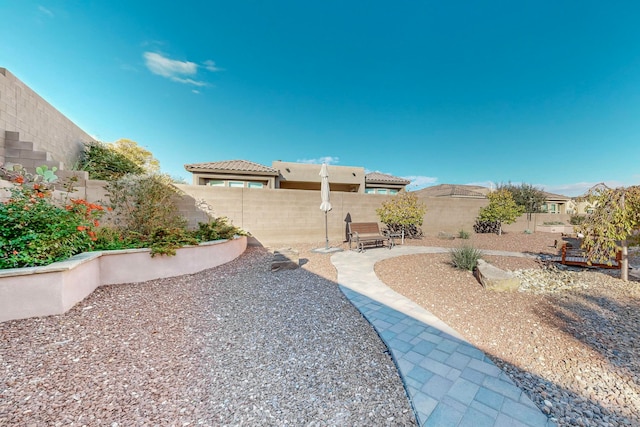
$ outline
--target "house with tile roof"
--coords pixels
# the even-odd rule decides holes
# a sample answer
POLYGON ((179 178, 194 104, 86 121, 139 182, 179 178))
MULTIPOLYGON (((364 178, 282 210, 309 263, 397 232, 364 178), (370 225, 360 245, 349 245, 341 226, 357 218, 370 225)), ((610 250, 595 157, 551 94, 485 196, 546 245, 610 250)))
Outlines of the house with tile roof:
POLYGON ((562 195, 546 192, 542 191, 545 197, 545 202, 541 206, 541 211, 545 213, 558 214, 566 214, 571 213, 572 209, 572 200, 570 197, 562 195))
MULTIPOLYGON (((320 190, 320 165, 293 162, 273 161, 271 167, 244 160, 223 161, 189 164, 185 165, 185 169, 192 174, 192 185, 203 185, 238 188, 259 188, 305 190, 320 190)), ((411 181, 379 172, 366 173, 363 167, 328 165, 329 180, 331 191, 371 194, 396 194, 404 190, 411 181)))

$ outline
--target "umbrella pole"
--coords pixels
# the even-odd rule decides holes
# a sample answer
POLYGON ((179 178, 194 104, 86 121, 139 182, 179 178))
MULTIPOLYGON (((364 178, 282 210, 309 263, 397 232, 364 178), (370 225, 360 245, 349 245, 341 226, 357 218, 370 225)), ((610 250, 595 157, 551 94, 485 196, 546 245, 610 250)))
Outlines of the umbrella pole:
POLYGON ((327 217, 327 213, 325 210, 325 232, 326 238, 325 249, 327 249, 328 251, 329 246, 328 241, 329 243, 328 236, 328 226, 327 217))

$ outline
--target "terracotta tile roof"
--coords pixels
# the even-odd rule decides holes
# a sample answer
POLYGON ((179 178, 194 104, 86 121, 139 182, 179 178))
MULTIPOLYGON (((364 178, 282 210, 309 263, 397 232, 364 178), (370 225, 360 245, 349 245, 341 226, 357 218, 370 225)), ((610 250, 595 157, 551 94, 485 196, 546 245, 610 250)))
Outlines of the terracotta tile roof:
POLYGON ((211 162, 188 164, 184 165, 185 169, 192 172, 197 171, 228 172, 247 172, 264 174, 268 174, 276 176, 279 174, 279 171, 273 168, 256 163, 244 160, 226 160, 228 161, 211 162))
POLYGON ((570 197, 558 194, 551 193, 543 191, 544 197, 548 200, 569 200, 572 198, 570 197))
POLYGON ((408 185, 410 181, 402 178, 378 172, 372 172, 365 175, 365 183, 388 183, 408 185))
POLYGON ((435 186, 429 187, 417 191, 418 194, 429 197, 456 197, 479 198, 485 198, 484 190, 488 190, 487 188, 476 186, 456 185, 450 184, 443 184, 435 186))

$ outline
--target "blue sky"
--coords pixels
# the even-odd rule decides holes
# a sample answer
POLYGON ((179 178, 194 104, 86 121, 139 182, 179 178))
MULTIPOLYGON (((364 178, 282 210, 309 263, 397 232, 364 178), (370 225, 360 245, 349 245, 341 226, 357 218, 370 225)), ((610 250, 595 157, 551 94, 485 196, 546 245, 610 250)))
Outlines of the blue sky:
POLYGON ((160 160, 162 171, 191 180, 183 164, 243 158, 270 166, 273 160, 321 162, 363 168, 412 179, 411 189, 438 184, 529 183, 558 194, 577 195, 599 181, 614 186, 640 184, 640 2, 634 1, 366 1, 165 1, 5 0, 0 3, 0 63, 95 138, 108 143, 128 137, 151 151, 160 160))

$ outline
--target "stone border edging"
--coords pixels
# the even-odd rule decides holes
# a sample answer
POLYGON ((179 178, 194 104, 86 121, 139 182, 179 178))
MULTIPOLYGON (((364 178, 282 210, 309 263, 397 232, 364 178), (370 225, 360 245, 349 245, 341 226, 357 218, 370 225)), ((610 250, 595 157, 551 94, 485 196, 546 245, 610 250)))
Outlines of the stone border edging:
POLYGON ((69 259, 51 264, 47 266, 0 270, 0 322, 19 319, 59 314, 63 314, 94 291, 98 286, 125 283, 136 283, 166 277, 171 277, 194 273, 232 261, 244 252, 247 246, 247 237, 243 236, 230 240, 222 240, 203 243, 197 246, 188 246, 177 249, 175 256, 150 257, 150 249, 135 249, 89 252, 79 254, 69 259))

